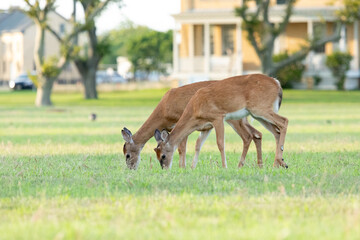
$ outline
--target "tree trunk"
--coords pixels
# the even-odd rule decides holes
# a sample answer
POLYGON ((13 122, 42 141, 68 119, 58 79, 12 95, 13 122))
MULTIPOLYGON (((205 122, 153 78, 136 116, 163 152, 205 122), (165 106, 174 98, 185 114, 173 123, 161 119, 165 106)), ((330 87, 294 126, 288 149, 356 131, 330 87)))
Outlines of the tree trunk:
POLYGON ((35 104, 37 107, 46 106, 51 106, 52 104, 50 97, 51 95, 53 84, 55 79, 51 78, 45 78, 44 80, 44 84, 43 84, 37 88, 37 92, 36 97, 35 104))
POLYGON ((96 72, 94 69, 90 69, 85 73, 87 74, 82 76, 83 80, 84 88, 84 98, 87 99, 97 99, 98 97, 96 87, 96 72))
POLYGON ((339 90, 345 90, 345 84, 346 76, 341 76, 338 78, 338 82, 336 83, 338 91, 339 90))

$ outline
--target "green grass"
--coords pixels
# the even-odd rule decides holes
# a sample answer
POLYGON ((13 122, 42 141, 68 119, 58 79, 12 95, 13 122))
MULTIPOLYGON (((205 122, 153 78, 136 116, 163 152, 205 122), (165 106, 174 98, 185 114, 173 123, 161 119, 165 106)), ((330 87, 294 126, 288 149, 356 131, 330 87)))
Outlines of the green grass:
MULTIPOLYGON (((345 92, 285 91, 280 114, 289 118, 288 133, 286 139, 284 157, 290 169, 273 169, 275 143, 273 137, 255 121, 250 123, 263 133, 263 158, 266 165, 261 169, 257 168, 255 146, 251 146, 245 166, 239 170, 237 166, 242 147, 241 140, 230 127, 226 126, 226 148, 228 169, 222 169, 214 132, 210 135, 202 150, 199 163, 196 169, 179 169, 177 153, 174 158, 173 168, 169 171, 162 171, 152 150, 156 144, 152 138, 144 148, 138 172, 127 170, 122 153, 123 142, 120 131, 124 126, 135 132, 149 115, 166 90, 144 90, 131 92, 100 93, 100 101, 85 101, 79 93, 54 93, 53 100, 55 107, 41 109, 33 107, 35 92, 0 92, 0 239, 204 239, 358 239, 360 235, 360 92, 345 92), (96 112, 99 118, 94 122, 88 121, 88 114, 96 112)), ((189 166, 194 153, 194 145, 198 133, 194 133, 189 138, 187 160, 189 166)))

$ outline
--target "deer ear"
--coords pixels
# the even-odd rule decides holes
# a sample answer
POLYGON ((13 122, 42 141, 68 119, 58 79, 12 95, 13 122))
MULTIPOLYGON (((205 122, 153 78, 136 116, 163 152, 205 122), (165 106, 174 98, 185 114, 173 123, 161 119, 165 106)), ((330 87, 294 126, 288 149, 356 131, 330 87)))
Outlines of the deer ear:
POLYGON ((161 138, 164 140, 162 141, 166 141, 169 135, 169 134, 164 128, 161 133, 161 138))
POLYGON ((121 131, 122 135, 124 140, 129 143, 133 143, 132 135, 131 131, 124 127, 121 131))
POLYGON ((161 133, 157 128, 154 133, 154 136, 158 144, 163 141, 163 140, 161 136, 161 133))

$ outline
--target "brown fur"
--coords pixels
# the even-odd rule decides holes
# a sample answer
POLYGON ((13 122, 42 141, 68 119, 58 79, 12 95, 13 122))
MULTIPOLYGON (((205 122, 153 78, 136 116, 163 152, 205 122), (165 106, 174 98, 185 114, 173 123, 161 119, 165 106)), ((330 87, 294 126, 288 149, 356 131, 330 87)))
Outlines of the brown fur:
MULTIPOLYGON (((180 118, 186 106, 193 95, 200 89, 208 86, 219 81, 205 81, 187 85, 169 90, 163 97, 160 102, 149 117, 137 132, 132 137, 133 143, 126 142, 124 146, 124 156, 128 153, 130 154, 130 158, 127 162, 127 167, 134 169, 137 167, 139 155, 143 146, 154 134, 155 129, 165 129, 169 131, 171 130, 180 118)), ((260 167, 262 164, 261 153, 261 133, 255 129, 245 119, 240 121, 236 121, 234 128, 244 141, 244 145, 246 148, 241 157, 242 161, 245 161, 245 158, 249 144, 253 139, 256 144, 256 148, 258 153, 258 163, 260 167), (260 137, 255 139, 255 135, 260 137)), ((185 167, 186 146, 187 136, 179 145, 178 152, 179 150, 180 159, 179 163, 180 167, 185 167)), ((197 140, 197 155, 200 150, 202 142, 197 140)), ((196 166, 195 160, 192 167, 196 166)))
POLYGON ((288 120, 273 112, 274 102, 280 99, 281 87, 277 81, 267 76, 260 74, 251 74, 253 75, 238 76, 226 79, 203 88, 197 91, 195 95, 191 98, 180 119, 166 141, 159 144, 159 148, 161 151, 161 155, 165 154, 166 158, 164 161, 165 168, 171 166, 173 152, 180 142, 192 132, 196 130, 203 130, 211 125, 215 128, 218 147, 221 153, 223 167, 227 167, 224 149, 224 127, 223 123, 225 115, 245 108, 252 116, 258 120, 268 129, 273 133, 276 139, 277 146, 274 166, 280 166, 288 167, 282 159, 282 152, 281 147, 284 143, 288 120), (276 133, 277 128, 280 133, 276 133))

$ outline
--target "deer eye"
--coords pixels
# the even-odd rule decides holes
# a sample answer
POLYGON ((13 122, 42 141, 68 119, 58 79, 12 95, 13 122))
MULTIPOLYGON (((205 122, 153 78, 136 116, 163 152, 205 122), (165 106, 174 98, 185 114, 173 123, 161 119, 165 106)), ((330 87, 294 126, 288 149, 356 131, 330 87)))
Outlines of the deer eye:
POLYGON ((163 154, 161 157, 161 159, 165 159, 167 157, 163 154))
POLYGON ((127 159, 130 158, 130 154, 126 154, 126 157, 127 159))

